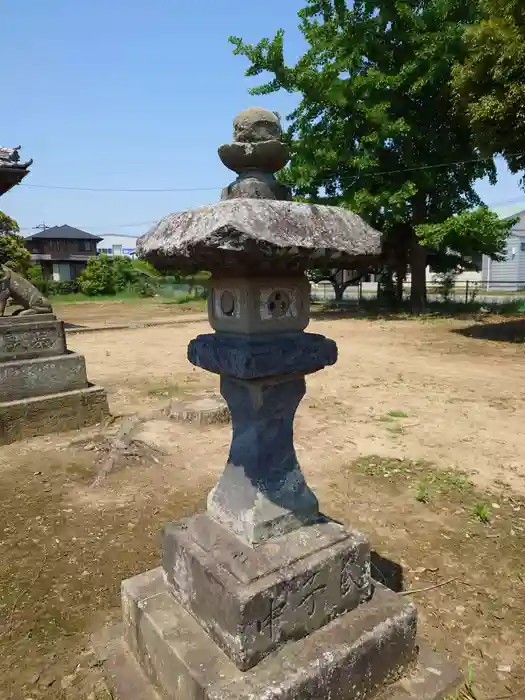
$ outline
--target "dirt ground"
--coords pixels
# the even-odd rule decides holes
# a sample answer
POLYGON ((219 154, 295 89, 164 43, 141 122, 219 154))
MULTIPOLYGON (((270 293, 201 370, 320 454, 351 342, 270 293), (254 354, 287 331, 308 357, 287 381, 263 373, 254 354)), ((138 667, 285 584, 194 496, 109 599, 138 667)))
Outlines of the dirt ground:
MULTIPOLYGON (((312 376, 296 419, 296 449, 303 468, 326 513, 365 532, 373 543, 375 577, 412 596, 419 608, 421 635, 472 673, 479 699, 525 696, 525 420, 523 344, 482 339, 507 335, 483 332, 487 325, 473 320, 371 320, 317 315, 310 328, 338 341, 339 363, 312 376)), ((158 565, 160 525, 199 509, 226 461, 230 439, 229 426, 199 428, 161 418, 145 422, 138 437, 156 451, 157 458, 124 458, 98 488, 90 485, 103 463, 103 438, 117 429, 121 417, 112 426, 35 440, 0 448, 1 508, 0 621, 0 699, 65 698, 73 700, 107 698, 96 661, 90 651, 89 633, 118 616, 120 580, 158 565)), ((133 328, 69 334, 68 347, 86 356, 89 380, 107 388, 112 414, 119 417, 165 407, 171 399, 217 391, 218 378, 191 366, 185 358, 188 340, 210 329, 204 315, 177 305, 146 304, 66 304, 58 312, 69 324, 86 327, 130 324, 133 328), (165 324, 141 328, 140 323, 154 321, 165 324)))

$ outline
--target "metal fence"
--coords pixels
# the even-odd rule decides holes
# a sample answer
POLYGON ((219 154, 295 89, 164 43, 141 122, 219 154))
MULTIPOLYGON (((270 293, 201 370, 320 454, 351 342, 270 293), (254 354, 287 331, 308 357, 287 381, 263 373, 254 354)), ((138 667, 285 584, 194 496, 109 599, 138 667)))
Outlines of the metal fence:
MULTIPOLYGON (((496 280, 486 281, 469 280, 460 282, 455 282, 446 288, 434 280, 429 280, 427 284, 427 299, 431 302, 451 302, 467 304, 481 303, 490 304, 501 304, 525 299, 525 280, 519 281, 500 281, 496 280)), ((376 300, 378 296, 378 282, 364 282, 360 281, 346 288, 343 297, 343 302, 357 304, 365 300, 376 300)), ((328 281, 311 285, 311 297, 313 301, 328 303, 335 300, 335 292, 333 287, 328 281)), ((403 295, 406 300, 410 297, 410 283, 403 285, 403 295)))

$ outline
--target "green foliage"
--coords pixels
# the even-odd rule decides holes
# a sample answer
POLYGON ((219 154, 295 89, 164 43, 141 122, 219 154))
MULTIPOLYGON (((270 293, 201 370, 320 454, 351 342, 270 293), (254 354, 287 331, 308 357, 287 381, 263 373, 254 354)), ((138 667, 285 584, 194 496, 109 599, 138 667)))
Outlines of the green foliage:
POLYGON ((30 254, 25 245, 23 237, 18 234, 19 228, 17 222, 13 219, 0 211, 0 264, 5 264, 17 272, 26 275, 30 265, 30 254))
POLYGON ((491 510, 488 504, 483 502, 479 502, 474 504, 473 511, 474 516, 482 522, 486 524, 490 522, 491 510))
POLYGON ((48 293, 51 295, 64 295, 77 294, 80 290, 80 286, 78 280, 70 280, 66 281, 48 281, 47 283, 48 293))
POLYGON ((115 275, 114 274, 113 261, 110 257, 104 254, 100 254, 89 259, 86 267, 78 279, 79 285, 81 292, 89 296, 112 295, 116 293, 115 275))
POLYGON ((245 75, 256 76, 269 72, 269 81, 251 90, 252 94, 269 94, 281 89, 301 95, 300 104, 291 115, 287 138, 293 150, 292 165, 281 175, 292 184, 295 196, 304 200, 350 207, 384 233, 386 258, 395 275, 398 291, 410 264, 412 275, 411 299, 414 310, 420 310, 425 300, 425 270, 428 255, 415 231, 423 223, 438 224, 481 203, 472 185, 479 178, 489 176, 494 182, 495 170, 492 160, 480 161, 471 139, 470 127, 455 107, 451 85, 453 67, 465 59, 464 27, 478 19, 478 5, 467 0, 423 0, 417 3, 403 3, 396 0, 356 1, 350 6, 342 0, 305 0, 305 7, 299 12, 300 28, 309 47, 294 66, 285 65, 283 31, 254 45, 232 36, 235 54, 247 57, 250 65, 245 75))
POLYGON ((41 265, 31 265, 28 269, 26 275, 28 280, 39 289, 42 293, 47 294, 49 293, 48 286, 45 281, 43 277, 41 265))
POLYGON ((125 256, 108 256, 103 253, 95 257, 90 258, 86 267, 78 281, 80 291, 89 296, 112 295, 127 289, 132 290, 142 297, 150 297, 155 296, 157 283, 159 276, 155 269, 145 261, 135 261, 125 256))
POLYGON ((8 233, 19 233, 19 228, 18 223, 13 219, 4 213, 5 212, 0 211, 0 235, 8 233))
POLYGON ((437 290, 443 301, 447 303, 450 301, 455 284, 457 275, 455 271, 447 271, 438 273, 437 278, 437 290))
MULTIPOLYGON (((487 155, 499 153, 505 157, 512 172, 525 171, 525 6, 522 0, 479 0, 482 15, 479 20, 465 28, 464 39, 467 49, 463 60, 458 62, 453 71, 452 84, 458 110, 464 113, 469 121, 478 146, 487 155)), ((525 189, 525 179, 521 182, 525 189)))
POLYGON ((449 218, 441 223, 420 225, 416 227, 416 233, 424 245, 434 250, 436 256, 440 256, 442 261, 446 259, 450 268, 456 266, 475 254, 485 254, 496 260, 504 259, 504 250, 511 230, 518 218, 506 219, 500 219, 497 214, 483 206, 471 211, 462 212, 455 216, 449 218))
POLYGON ((139 259, 132 259, 132 265, 133 269, 138 273, 142 273, 147 276, 151 278, 161 279, 161 274, 152 264, 145 260, 139 259))
POLYGON ((416 494, 416 500, 421 503, 426 504, 430 503, 431 497, 430 492, 427 484, 423 482, 419 482, 417 485, 416 494))

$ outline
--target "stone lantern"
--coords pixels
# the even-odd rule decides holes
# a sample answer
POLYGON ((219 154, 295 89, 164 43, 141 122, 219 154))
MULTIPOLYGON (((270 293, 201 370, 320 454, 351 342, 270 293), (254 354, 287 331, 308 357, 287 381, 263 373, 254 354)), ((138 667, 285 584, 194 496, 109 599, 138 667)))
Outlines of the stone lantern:
POLYGON ((233 435, 227 465, 208 499, 206 512, 164 527, 161 567, 123 582, 124 635, 111 638, 106 644, 106 668, 118 698, 160 698, 280 700, 329 698, 345 700, 372 698, 435 700, 442 698, 456 679, 455 673, 426 650, 418 656, 416 637, 417 612, 412 604, 371 579, 369 544, 364 536, 324 516, 300 469, 293 443, 293 417, 305 391, 305 376, 337 362, 337 344, 323 336, 305 331, 309 321, 309 285, 304 271, 319 266, 357 268, 371 263, 380 253, 380 234, 346 209, 291 202, 288 189, 276 181, 274 174, 288 162, 288 149, 281 139, 281 126, 276 114, 254 107, 235 118, 233 142, 218 149, 222 162, 239 176, 223 191, 221 203, 166 217, 139 241, 139 252, 156 266, 211 270, 208 316, 213 333, 197 336, 188 347, 190 363, 219 375, 221 391, 231 411, 233 435))

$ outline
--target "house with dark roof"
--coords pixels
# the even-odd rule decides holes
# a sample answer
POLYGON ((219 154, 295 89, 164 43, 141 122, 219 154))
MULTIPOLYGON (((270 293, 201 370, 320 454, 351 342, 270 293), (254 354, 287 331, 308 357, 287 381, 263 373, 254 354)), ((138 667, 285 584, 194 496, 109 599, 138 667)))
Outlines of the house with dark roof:
POLYGON ((31 254, 31 261, 41 266, 43 279, 60 282, 74 280, 81 274, 90 258, 97 255, 97 244, 103 239, 94 235, 67 225, 47 227, 34 234, 25 238, 26 246, 31 254))

